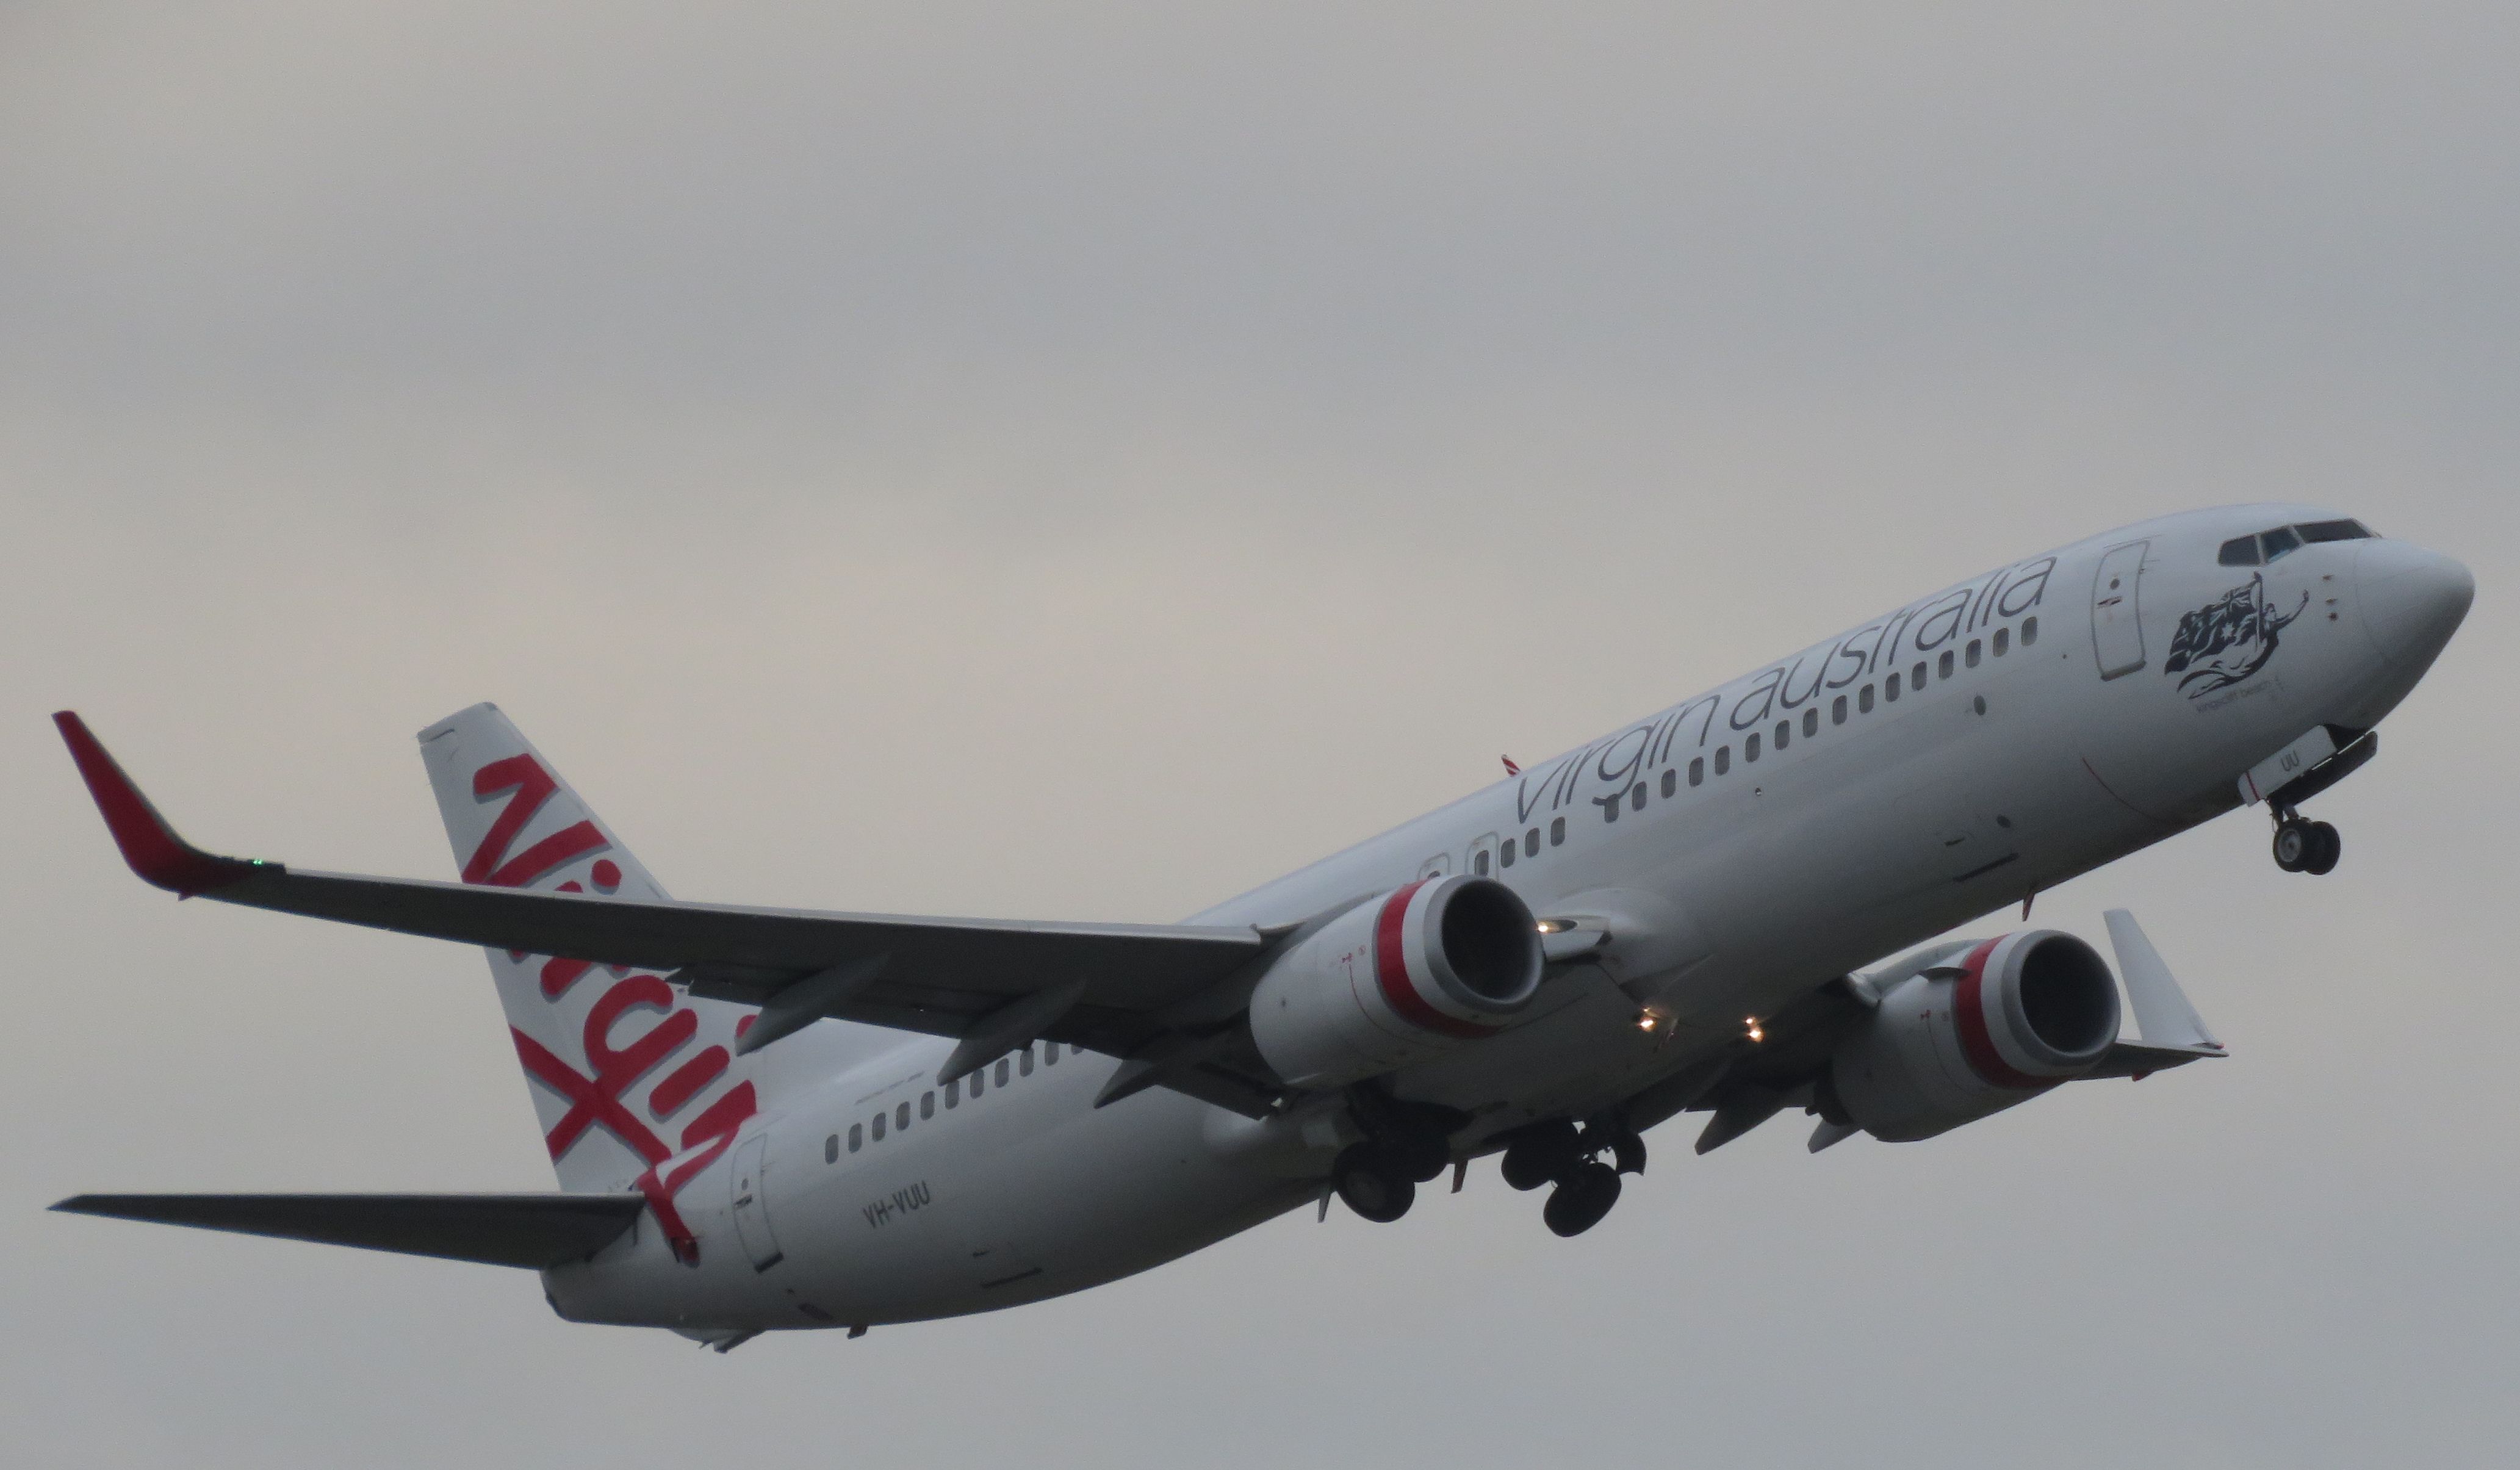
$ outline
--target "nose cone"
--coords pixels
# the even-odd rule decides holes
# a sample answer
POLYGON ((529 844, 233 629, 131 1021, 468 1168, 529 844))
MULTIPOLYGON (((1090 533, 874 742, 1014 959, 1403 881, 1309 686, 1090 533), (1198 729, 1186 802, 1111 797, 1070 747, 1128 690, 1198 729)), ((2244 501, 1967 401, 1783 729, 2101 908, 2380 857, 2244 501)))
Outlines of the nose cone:
POLYGON ((2398 541, 2372 540, 2361 545, 2355 568, 2357 599, 2366 631, 2388 662, 2419 670, 2429 665, 2460 624, 2473 601, 2474 578, 2465 566, 2453 558, 2398 541))

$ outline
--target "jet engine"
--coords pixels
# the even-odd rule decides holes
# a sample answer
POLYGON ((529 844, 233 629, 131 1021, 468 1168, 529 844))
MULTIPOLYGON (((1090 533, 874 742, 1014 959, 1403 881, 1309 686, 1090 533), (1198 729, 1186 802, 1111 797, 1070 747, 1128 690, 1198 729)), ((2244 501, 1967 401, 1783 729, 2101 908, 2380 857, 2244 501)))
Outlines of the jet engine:
POLYGON ((1340 912, 1279 958, 1254 988, 1248 1014, 1253 1041, 1271 1069, 1292 1086, 1332 1089, 1501 1032, 1514 1023, 1538 992, 1543 966, 1541 940, 1533 913, 1514 892, 1495 879, 1460 875, 1417 881, 1340 912))
POLYGON ((2057 930, 2027 930, 1926 952, 1869 982, 1879 1001, 1867 1024, 1839 1044, 1818 1104, 1829 1122, 1860 1127, 1885 1141, 1920 1140, 2008 1107, 2095 1068, 2118 1038, 2119 1001, 2113 972, 2089 943, 2057 930))

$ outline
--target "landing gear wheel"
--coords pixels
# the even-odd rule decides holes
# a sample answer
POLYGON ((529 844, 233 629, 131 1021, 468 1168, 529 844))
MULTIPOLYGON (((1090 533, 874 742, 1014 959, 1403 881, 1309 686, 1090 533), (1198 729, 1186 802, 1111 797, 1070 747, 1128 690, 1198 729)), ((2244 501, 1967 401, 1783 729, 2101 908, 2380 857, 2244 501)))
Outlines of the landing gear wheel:
POLYGON ((1555 1120, 1522 1129, 1508 1147, 1500 1164, 1504 1180, 1513 1188, 1526 1191, 1567 1176, 1581 1160, 1580 1143, 1574 1125, 1563 1120, 1555 1120))
POLYGON ((2311 837, 2310 851, 2302 866, 2302 870, 2315 875, 2323 875, 2334 869, 2341 856, 2341 836, 2332 824, 2319 822, 2308 824, 2311 837))
POLYGON ((1344 1203, 1361 1218, 1377 1223, 1392 1223, 1405 1216, 1414 1202, 1416 1183, 1393 1166, 1379 1151, 1369 1144, 1356 1144, 1342 1151, 1333 1163, 1332 1178, 1335 1190, 1344 1203))
POLYGON ((1391 1170, 1417 1183, 1430 1182, 1439 1178, 1453 1164, 1448 1140, 1436 1136, 1418 1136, 1403 1139, 1385 1140, 1380 1150, 1391 1170))
POLYGON ((1604 1218, 1617 1201, 1621 1192, 1620 1175, 1608 1164, 1590 1162, 1579 1167, 1553 1189, 1544 1208, 1544 1220, 1550 1229, 1560 1237, 1571 1237, 1585 1232, 1604 1218))
POLYGON ((2273 861, 2280 869, 2289 872, 2303 871, 2309 867, 2317 846, 2313 824, 2290 818, 2277 825, 2272 842, 2273 861))

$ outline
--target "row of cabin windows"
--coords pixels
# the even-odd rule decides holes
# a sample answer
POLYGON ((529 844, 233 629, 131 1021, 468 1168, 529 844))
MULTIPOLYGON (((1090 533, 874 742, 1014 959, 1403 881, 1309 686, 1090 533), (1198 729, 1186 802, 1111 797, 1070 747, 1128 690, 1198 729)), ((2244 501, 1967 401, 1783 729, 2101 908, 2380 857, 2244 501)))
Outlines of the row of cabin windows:
MULTIPOLYGON (((1946 680, 1954 677, 1958 664, 1976 669, 1987 655, 2004 657, 2012 646, 2011 629, 1999 626, 1987 640, 1971 640, 1962 650, 1945 649, 1936 660, 1916 662, 1908 672, 1893 671, 1880 683, 1880 702, 1898 702, 1904 690, 1920 690, 1932 678, 1946 680)), ((1525 859, 1539 856, 1542 830, 1535 826, 1524 833, 1519 844, 1509 838, 1499 848, 1498 867, 1514 867, 1517 845, 1525 859)), ((1789 748, 1797 722, 1791 718, 1778 722, 1764 736, 1778 751, 1789 748)), ((1875 685, 1867 682, 1854 693, 1854 713, 1871 713, 1876 707, 1875 685)), ((1763 733, 1751 733, 1742 743, 1741 758, 1744 764, 1758 761, 1763 751, 1763 733)), ((1818 735, 1822 713, 1816 705, 1802 712, 1798 723, 1803 738, 1818 735)), ((1714 775, 1729 775, 1734 761, 1732 746, 1719 745, 1712 756, 1714 775)), ((1850 715, 1849 695, 1835 695, 1828 710, 1831 725, 1845 725, 1850 715)), ((1707 757, 1691 758, 1686 774, 1689 787, 1702 785, 1707 776, 1707 757)), ((1640 780, 1628 791, 1627 809, 1642 812, 1647 801, 1647 783, 1640 780)), ((2025 648, 2036 644, 2040 632, 2035 614, 2022 621, 2018 642, 2025 648)), ((1668 799, 1676 795, 1681 776, 1677 767, 1662 772, 1659 794, 1668 799)), ((1564 842, 1565 819, 1559 816, 1550 822, 1548 841, 1552 848, 1564 842)), ((1483 847, 1472 854, 1472 872, 1479 876, 1489 874, 1488 856, 1483 847)), ((1616 822, 1623 804, 1613 801, 1601 806, 1605 822, 1616 822)))
MULTIPOLYGON (((1959 662, 1973 669, 1991 653, 2001 659, 2014 647, 2012 628, 1997 628, 1993 638, 1972 638, 1958 654, 1948 648, 1931 663, 1919 663, 1902 676, 1896 670, 1880 684, 1880 702, 1896 704, 1902 691, 1924 688, 1929 675, 1949 679, 1959 662)), ((1795 743, 1793 719, 1780 719, 1767 736, 1780 750, 1795 743)), ((1741 763, 1756 762, 1762 749, 1762 734, 1753 731, 1741 743, 1741 763)), ((1802 737, 1811 738, 1820 733, 1820 705, 1802 711, 1802 737)), ((1706 785, 1706 756, 1689 756, 1688 785, 1706 785)), ((1872 685, 1855 690, 1855 714, 1872 714, 1872 685)), ((1841 694, 1829 702, 1829 724, 1847 724, 1847 697, 1841 694)), ((2021 646, 2039 643, 2039 618, 2021 619, 2021 646)), ((1716 775, 1732 774, 1732 746, 1716 746, 1716 775)), ((1628 794, 1628 807, 1639 812, 1645 810, 1645 781, 1639 781, 1628 794)), ((1682 781, 1678 766, 1663 773, 1663 795, 1677 794, 1682 781)), ((1611 802, 1599 811, 1603 822, 1618 822, 1618 802, 1611 802)), ((1565 827, 1565 816, 1553 823, 1552 843, 1565 827)))
MULTIPOLYGON (((1497 853, 1496 862, 1499 868, 1510 868, 1516 865, 1518 851, 1522 858, 1538 858, 1542 843, 1542 830, 1536 826, 1527 830, 1518 841, 1509 837, 1502 843, 1497 853)), ((1548 828, 1548 844, 1552 847, 1562 845, 1565 839, 1566 824, 1563 816, 1552 820, 1548 828)), ((1488 851, 1483 848, 1473 851, 1471 867, 1475 875, 1486 876, 1490 871, 1488 851)))
MULTIPOLYGON (((912 1125, 912 1102, 906 1099, 888 1110, 878 1111, 868 1123, 850 1125, 846 1137, 846 1151, 856 1153, 870 1140, 880 1141, 890 1134, 906 1132, 912 1125)), ((946 1110, 956 1109, 964 1098, 966 1084, 969 1097, 976 1099, 988 1090, 991 1069, 985 1068, 948 1083, 942 1091, 946 1110)), ((1014 1076, 1031 1076, 1035 1068, 1035 1052, 1029 1046, 1018 1052, 998 1058, 994 1065, 994 1086, 1004 1089, 1014 1076)), ((919 1120, 932 1119, 937 1112, 937 1090, 923 1091, 916 1103, 919 1120)), ((841 1135, 834 1134, 826 1138, 826 1163, 836 1163, 841 1151, 841 1135)), ((1058 1043, 1045 1043, 1041 1049, 1041 1064, 1055 1065, 1061 1053, 1058 1043)))

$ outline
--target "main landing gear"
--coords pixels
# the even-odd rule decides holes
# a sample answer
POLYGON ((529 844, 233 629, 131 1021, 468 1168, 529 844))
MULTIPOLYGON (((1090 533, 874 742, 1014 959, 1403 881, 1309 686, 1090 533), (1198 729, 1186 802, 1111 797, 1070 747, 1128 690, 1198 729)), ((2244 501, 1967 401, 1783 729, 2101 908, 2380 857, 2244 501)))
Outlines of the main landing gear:
POLYGON ((2310 822, 2287 809, 2278 813, 2272 844, 2273 860, 2279 869, 2288 872, 2301 871, 2322 876, 2335 868, 2341 855, 2341 838, 2334 825, 2321 822, 2310 822))
POLYGON ((1623 1175, 1643 1173, 1646 1149, 1641 1136, 1612 1120, 1598 1119, 1580 1131, 1567 1120, 1551 1120, 1529 1126, 1513 1134, 1502 1161, 1502 1174, 1508 1183, 1518 1190, 1531 1190, 1545 1183, 1553 1185, 1542 1213, 1551 1231, 1564 1238, 1581 1234, 1604 1218, 1620 1197, 1623 1175), (1613 1162, 1600 1162, 1598 1154, 1609 1151, 1613 1162))
POLYGON ((1332 1164, 1332 1186, 1342 1201, 1361 1218, 1380 1224, 1402 1219, 1414 1202, 1417 1185, 1434 1180, 1453 1163, 1449 1135, 1467 1119, 1446 1108, 1401 1102, 1361 1087, 1351 1092, 1350 1111, 1368 1138, 1341 1151, 1332 1164))

